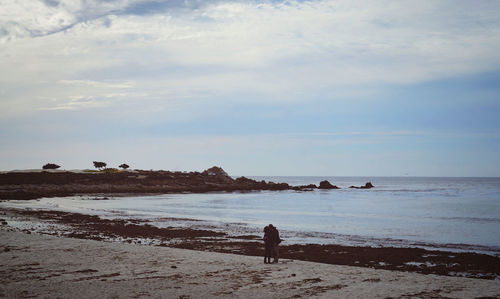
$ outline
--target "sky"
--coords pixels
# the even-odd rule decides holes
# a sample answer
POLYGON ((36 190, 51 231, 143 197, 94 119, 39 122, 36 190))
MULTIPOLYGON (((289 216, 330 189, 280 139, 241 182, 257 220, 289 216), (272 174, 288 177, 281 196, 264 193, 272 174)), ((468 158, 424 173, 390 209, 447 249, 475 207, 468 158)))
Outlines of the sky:
POLYGON ((408 176, 500 176, 500 1, 423 0, 419 1, 301 1, 95 0, 0 0, 0 170, 41 168, 45 163, 57 163, 63 169, 93 169, 92 161, 104 161, 112 168, 126 162, 133 169, 153 169, 201 171, 217 164, 233 175, 408 176))

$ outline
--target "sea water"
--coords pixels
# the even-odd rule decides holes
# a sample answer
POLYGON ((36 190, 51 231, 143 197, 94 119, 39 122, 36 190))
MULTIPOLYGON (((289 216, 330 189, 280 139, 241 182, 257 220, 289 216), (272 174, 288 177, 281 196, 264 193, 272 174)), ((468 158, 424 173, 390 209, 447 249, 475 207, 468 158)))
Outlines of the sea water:
POLYGON ((224 192, 197 194, 172 194, 148 196, 113 197, 109 200, 90 200, 86 197, 46 198, 36 201, 13 201, 0 203, 5 206, 36 208, 93 214, 109 218, 130 218, 145 219, 160 227, 173 226, 185 226, 223 231, 233 234, 260 234, 264 226, 271 223, 278 227, 286 243, 311 243, 368 246, 411 246, 482 252, 500 254, 500 178, 434 178, 412 177, 251 177, 257 180, 284 182, 294 185, 316 184, 325 179, 342 188, 337 190, 291 191, 224 192), (372 189, 351 189, 350 185, 363 186, 369 180, 376 187, 372 189))

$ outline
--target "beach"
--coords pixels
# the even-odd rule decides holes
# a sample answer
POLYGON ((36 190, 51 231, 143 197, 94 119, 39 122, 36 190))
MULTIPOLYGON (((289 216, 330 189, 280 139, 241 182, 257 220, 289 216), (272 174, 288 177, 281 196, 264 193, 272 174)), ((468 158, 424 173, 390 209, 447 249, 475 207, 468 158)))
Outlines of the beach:
POLYGON ((235 298, 303 298, 314 297, 323 298, 346 297, 397 298, 422 297, 457 298, 491 297, 500 296, 500 285, 499 281, 422 274, 337 265, 331 265, 287 259, 283 259, 277 264, 265 265, 260 257, 197 251, 173 248, 69 238, 25 233, 3 226, 1 230, 0 247, 1 254, 0 274, 0 296, 8 298, 35 297, 88 298, 139 298, 143 297, 184 298, 228 297, 235 298))
MULTIPOLYGON (((233 234, 238 229, 229 224, 225 225, 223 230, 213 227, 196 225, 192 219, 189 226, 177 226, 181 219, 163 219, 163 227, 156 227, 151 220, 134 218, 114 219, 92 215, 60 211, 29 209, 0 208, 0 222, 5 226, 26 232, 56 236, 103 241, 176 248, 254 256, 263 256, 263 243, 261 234, 233 234)), ((283 242, 280 246, 280 254, 282 258, 339 265, 356 266, 388 270, 408 271, 416 273, 499 280, 500 274, 500 257, 496 255, 468 252, 449 251, 414 247, 392 247, 348 246, 336 244, 287 244, 283 242)))
MULTIPOLYGON (((119 222, 97 221, 100 231, 91 231, 93 217, 68 213, 2 210, 2 215, 7 221, 0 226, 0 296, 8 298, 49 297, 74 298, 139 298, 143 297, 184 298, 228 297, 235 298, 307 298, 312 297, 327 298, 342 297, 400 298, 419 297, 453 298, 500 297, 500 282, 496 279, 482 279, 415 273, 424 269, 415 265, 397 270, 384 270, 381 258, 390 261, 389 266, 397 261, 397 255, 404 255, 411 259, 412 252, 422 254, 418 249, 406 249, 405 253, 398 251, 387 251, 380 257, 368 248, 344 247, 339 249, 353 252, 357 259, 363 258, 374 259, 373 267, 365 264, 361 267, 327 263, 325 256, 342 256, 343 252, 320 254, 321 246, 304 246, 297 249, 320 259, 321 263, 288 258, 280 259, 279 264, 264 264, 261 256, 262 246, 260 242, 223 241, 223 237, 211 231, 168 229, 155 232, 164 236, 161 240, 171 240, 157 245, 151 241, 154 230, 146 224, 141 225, 146 230, 138 231, 136 226, 121 227, 119 222), (20 219, 29 220, 39 226, 55 222, 65 219, 66 232, 53 230, 52 235, 37 233, 33 230, 17 228, 8 224, 20 219), (117 236, 125 228, 128 233, 117 236), (106 227, 115 227, 114 231, 107 230, 106 227)), ((472 262, 481 256, 476 254, 465 258, 472 262)), ((498 268, 497 258, 493 258, 493 269, 498 268)), ((283 256, 289 248, 283 247, 283 256)), ((433 260, 426 251, 427 260, 433 260)))
MULTIPOLYGON (((0 297, 15 298, 24 297, 177 298, 240 297, 274 298, 347 297, 404 298, 416 297, 455 298, 500 297, 500 267, 495 226, 498 221, 495 215, 498 190, 496 180, 467 181, 454 179, 377 179, 375 192, 344 188, 354 182, 350 179, 334 178, 344 186, 343 190, 229 192, 172 194, 147 196, 134 193, 121 195, 113 192, 65 197, 50 197, 31 200, 5 200, 0 202, 0 274, 0 297), (280 246, 280 260, 278 264, 264 264, 262 234, 259 222, 271 219, 281 230, 284 241, 280 246), (351 234, 333 234, 325 231, 341 231, 346 226, 366 231, 369 225, 376 234, 365 238, 351 234), (406 240, 384 237, 384 231, 395 237, 410 237, 406 240), (316 232, 310 228, 323 228, 317 224, 326 224, 324 232, 316 232), (270 203, 283 209, 268 211, 270 203), (423 242, 410 238, 420 235, 425 237, 423 242), (472 209, 479 198, 483 206, 472 209), (448 228, 468 233, 461 236, 448 228), (451 211, 462 211, 466 206, 467 214, 451 211), (289 220, 298 224, 287 226, 289 220)), ((20 190, 46 186, 37 180, 36 184, 18 183, 20 190)), ((310 178, 295 178, 294 185, 307 184, 310 178)), ((51 174, 45 174, 40 178, 51 179, 51 174)), ((261 186, 274 186, 265 182, 261 186)))

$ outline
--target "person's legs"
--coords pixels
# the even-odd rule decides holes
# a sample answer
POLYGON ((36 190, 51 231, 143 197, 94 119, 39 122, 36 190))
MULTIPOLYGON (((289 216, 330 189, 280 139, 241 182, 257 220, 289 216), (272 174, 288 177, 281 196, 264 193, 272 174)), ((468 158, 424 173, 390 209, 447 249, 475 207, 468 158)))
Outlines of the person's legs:
POLYGON ((273 255, 274 259, 273 263, 278 263, 279 253, 279 245, 277 244, 275 244, 273 250, 273 255))
POLYGON ((268 244, 266 244, 265 247, 265 255, 264 262, 267 263, 271 263, 272 247, 268 244))

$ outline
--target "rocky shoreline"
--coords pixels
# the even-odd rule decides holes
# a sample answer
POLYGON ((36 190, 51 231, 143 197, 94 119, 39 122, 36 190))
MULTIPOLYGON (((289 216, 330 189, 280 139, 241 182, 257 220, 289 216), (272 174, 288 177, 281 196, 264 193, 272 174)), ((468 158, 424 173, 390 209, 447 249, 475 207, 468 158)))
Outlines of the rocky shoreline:
MULTIPOLYGON (((42 233, 81 239, 89 239, 103 241, 116 241, 128 243, 141 243, 164 247, 171 247, 194 250, 237 254, 251 256, 263 256, 263 247, 261 236, 251 235, 230 236, 226 233, 204 229, 198 229, 174 227, 159 228, 151 225, 148 220, 104 219, 95 216, 73 213, 54 211, 3 209, 0 213, 4 228, 11 221, 28 220, 34 222, 49 223, 63 225, 64 229, 51 228, 49 232, 42 233)), ((370 268, 452 276, 498 280, 500 276, 500 257, 484 254, 427 250, 419 248, 369 247, 344 246, 338 245, 297 244, 280 246, 280 254, 282 258, 331 264, 365 267, 370 268)), ((30 233, 34 230, 24 229, 24 233, 30 233)))
POLYGON ((125 171, 73 172, 53 172, 49 171, 33 172, 12 172, 0 173, 0 199, 10 199, 25 200, 46 197, 55 197, 96 194, 111 194, 115 195, 124 194, 156 194, 179 193, 183 192, 200 193, 219 191, 229 192, 238 191, 272 190, 278 191, 287 190, 306 191, 316 189, 340 189, 326 181, 321 182, 319 187, 313 184, 304 186, 291 186, 286 183, 281 183, 258 181, 244 177, 233 179, 221 167, 213 167, 201 172, 148 171, 144 170, 125 171))
MULTIPOLYGON (((291 186, 286 183, 258 181, 244 177, 232 178, 222 168, 213 167, 202 172, 181 172, 136 170, 132 171, 68 172, 9 172, 0 174, 0 199, 4 200, 96 194, 103 195, 158 194, 188 192, 197 193, 217 191, 289 190, 304 191, 319 189, 340 189, 327 181, 322 181, 319 185, 291 186)), ((11 219, 21 218, 36 222, 54 223, 65 226, 65 230, 56 229, 43 233, 74 238, 134 243, 149 242, 155 246, 171 247, 254 256, 262 255, 262 247, 261 236, 251 235, 231 236, 224 232, 200 229, 172 227, 159 228, 149 224, 147 220, 138 220, 102 219, 96 216, 54 211, 3 209, 0 215, 0 225, 7 228, 11 219)), ((283 245, 280 250, 282 258, 333 264, 366 267, 370 268, 452 276, 461 276, 486 279, 500 279, 500 257, 476 253, 463 253, 428 250, 417 248, 403 248, 385 247, 381 248, 332 245, 304 244, 283 245)), ((364 186, 349 188, 368 189, 375 187, 369 182, 364 186)), ((33 232, 26 228, 25 233, 33 232)), ((99 197, 100 201, 106 197, 99 197)))

